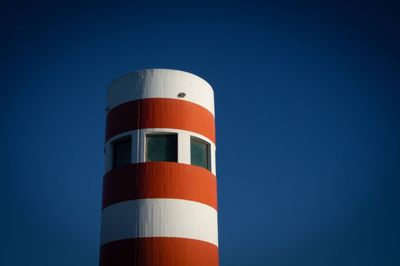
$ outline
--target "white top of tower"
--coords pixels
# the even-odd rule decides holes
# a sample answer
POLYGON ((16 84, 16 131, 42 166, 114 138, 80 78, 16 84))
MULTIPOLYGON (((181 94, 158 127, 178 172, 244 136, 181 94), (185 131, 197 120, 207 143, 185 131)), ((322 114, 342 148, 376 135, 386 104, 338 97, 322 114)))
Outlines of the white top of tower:
POLYGON ((129 101, 150 98, 169 98, 187 101, 197 104, 205 108, 214 115, 214 95, 213 90, 209 83, 203 79, 195 75, 185 71, 165 69, 145 69, 126 74, 113 81, 108 88, 107 93, 107 109, 109 110, 116 106, 129 101))

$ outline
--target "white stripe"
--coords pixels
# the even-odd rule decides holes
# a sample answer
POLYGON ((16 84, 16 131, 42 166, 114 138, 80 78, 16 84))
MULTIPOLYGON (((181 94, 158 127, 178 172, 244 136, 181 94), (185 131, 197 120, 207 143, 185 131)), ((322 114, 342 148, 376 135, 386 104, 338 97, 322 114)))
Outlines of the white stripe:
POLYGON ((210 144, 211 168, 211 172, 216 176, 216 146, 211 140, 204 136, 200 134, 193 132, 184 130, 164 128, 146 128, 148 129, 143 129, 128 131, 115 136, 106 142, 105 171, 106 173, 112 169, 112 156, 113 152, 111 143, 118 139, 131 135, 132 139, 132 154, 131 163, 138 163, 145 162, 145 135, 148 133, 157 132, 161 132, 178 133, 178 163, 191 164, 190 143, 190 136, 193 136, 203 140, 210 144))
POLYGON ((108 89, 107 104, 107 110, 110 110, 116 106, 129 101, 148 98, 167 98, 178 99, 191 102, 199 105, 207 109, 214 115, 214 95, 212 87, 203 79, 193 74, 183 71, 163 69, 148 69, 127 74, 113 81, 108 89), (182 92, 186 94, 184 98, 179 98, 178 94, 182 92))
POLYGON ((174 237, 194 239, 208 242, 218 246, 218 232, 217 211, 213 208, 207 205, 193 201, 173 199, 142 199, 121 202, 109 206, 102 211, 102 222, 101 245, 113 241, 131 238, 158 237, 174 237))

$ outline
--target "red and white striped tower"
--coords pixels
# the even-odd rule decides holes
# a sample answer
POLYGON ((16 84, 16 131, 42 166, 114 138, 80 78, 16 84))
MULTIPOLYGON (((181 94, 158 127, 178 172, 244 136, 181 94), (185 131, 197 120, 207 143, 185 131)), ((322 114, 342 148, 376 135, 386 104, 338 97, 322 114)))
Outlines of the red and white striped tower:
POLYGON ((217 193, 215 157, 215 130, 213 90, 207 82, 195 75, 183 71, 160 69, 150 69, 127 74, 112 82, 108 90, 105 159, 105 173, 103 183, 102 218, 100 260, 100 266, 184 266, 214 266, 219 264, 218 250, 217 193))

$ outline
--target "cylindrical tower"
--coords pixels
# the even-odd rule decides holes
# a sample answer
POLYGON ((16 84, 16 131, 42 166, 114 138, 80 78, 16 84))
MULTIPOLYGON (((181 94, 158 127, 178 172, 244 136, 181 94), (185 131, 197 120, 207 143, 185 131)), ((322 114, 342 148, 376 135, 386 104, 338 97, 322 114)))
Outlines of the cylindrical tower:
POLYGON ((102 218, 100 260, 100 266, 182 266, 214 266, 219 264, 218 255, 217 189, 216 183, 214 101, 212 88, 206 81, 192 74, 183 71, 160 69, 150 69, 127 74, 112 82, 108 89, 105 155, 105 173, 103 183, 102 218))

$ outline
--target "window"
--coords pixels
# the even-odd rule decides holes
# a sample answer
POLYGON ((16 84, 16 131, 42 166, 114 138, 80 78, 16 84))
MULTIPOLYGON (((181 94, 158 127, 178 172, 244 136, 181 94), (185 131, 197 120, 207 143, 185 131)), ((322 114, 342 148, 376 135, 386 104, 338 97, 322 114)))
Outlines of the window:
POLYGON ((113 168, 114 168, 126 165, 131 163, 131 139, 129 136, 128 138, 124 138, 116 141, 113 144, 113 157, 112 161, 113 163, 113 168))
POLYGON ((162 161, 177 162, 177 134, 146 134, 146 161, 162 161))
POLYGON ((206 142, 197 138, 193 137, 191 137, 191 164, 199 166, 205 168, 209 170, 211 169, 210 156, 210 145, 206 142))

